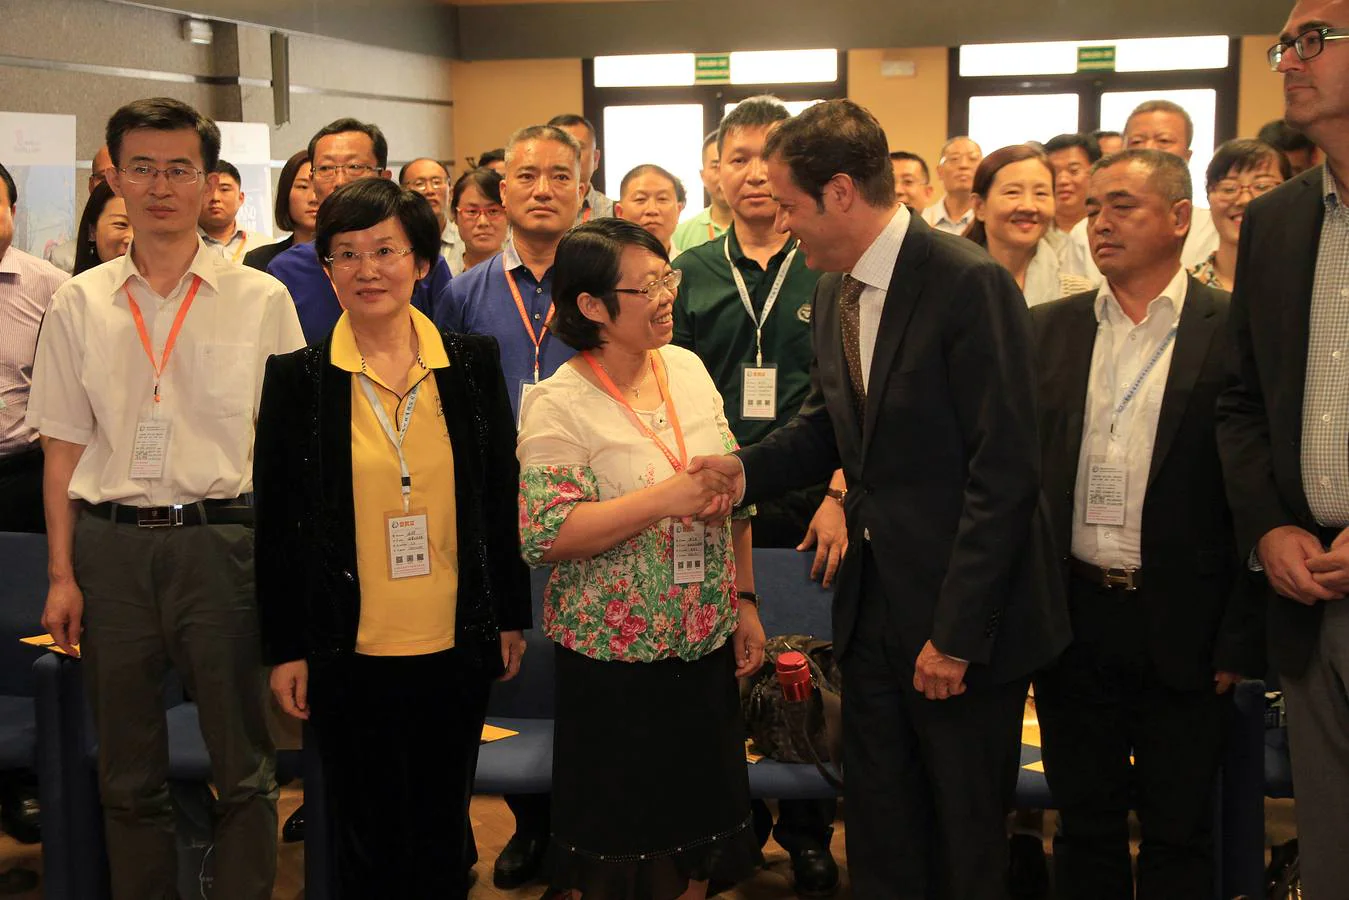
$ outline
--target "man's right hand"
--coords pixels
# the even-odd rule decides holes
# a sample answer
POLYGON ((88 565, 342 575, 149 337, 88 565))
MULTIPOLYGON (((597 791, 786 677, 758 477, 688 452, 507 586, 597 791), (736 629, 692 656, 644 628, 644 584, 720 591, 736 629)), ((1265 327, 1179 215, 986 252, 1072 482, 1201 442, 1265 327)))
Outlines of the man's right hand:
POLYGON ((729 454, 718 456, 698 456, 691 461, 686 470, 688 474, 693 475, 701 471, 716 472, 725 478, 729 485, 726 495, 727 503, 713 502, 698 513, 697 518, 707 521, 723 520, 729 513, 730 509, 739 504, 745 493, 745 480, 743 466, 738 458, 729 454))
POLYGON ((1257 554, 1271 585, 1278 594, 1305 605, 1314 605, 1319 602, 1342 599, 1343 595, 1327 589, 1316 582, 1307 566, 1307 559, 1323 555, 1325 551, 1317 537, 1297 526, 1280 526, 1266 533, 1257 544, 1257 554))
POLYGON ((308 665, 306 660, 301 659, 277 665, 272 670, 270 677, 270 686, 274 696, 284 712, 298 719, 307 720, 310 716, 307 700, 308 680, 308 665))
POLYGON ((48 595, 41 621, 43 627, 53 638, 56 645, 73 657, 78 657, 77 645, 80 641, 82 633, 82 618, 84 602, 82 592, 73 579, 57 579, 50 583, 48 595))

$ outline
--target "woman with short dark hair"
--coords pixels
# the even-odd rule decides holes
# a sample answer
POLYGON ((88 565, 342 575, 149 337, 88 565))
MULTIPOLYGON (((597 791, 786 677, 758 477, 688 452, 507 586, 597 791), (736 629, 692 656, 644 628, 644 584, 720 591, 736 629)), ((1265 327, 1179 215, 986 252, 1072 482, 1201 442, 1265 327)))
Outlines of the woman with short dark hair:
POLYGON ((671 345, 673 308, 680 279, 659 240, 632 222, 601 217, 570 230, 558 247, 554 268, 554 316, 549 329, 581 353, 528 393, 523 401, 518 453, 521 464, 521 536, 527 562, 554 564, 545 597, 544 628, 557 647, 552 819, 554 884, 591 900, 669 900, 704 897, 708 878, 736 881, 751 874, 760 857, 751 819, 736 675, 751 674, 762 663, 764 634, 754 603, 749 518, 715 524, 681 523, 713 504, 729 513, 728 480, 685 470, 692 457, 735 449, 718 391, 696 355, 671 345))
POLYGON ((244 258, 244 265, 264 271, 275 257, 297 243, 306 243, 313 240, 318 204, 312 182, 312 165, 305 149, 296 153, 286 162, 279 177, 274 212, 274 218, 278 231, 290 233, 284 240, 248 251, 244 258))
POLYGON ((310 347, 268 360, 257 427, 255 470, 258 607, 273 692, 285 712, 311 722, 326 780, 340 897, 467 897, 459 859, 466 844, 470 785, 491 679, 515 676, 525 647, 520 630, 531 626, 529 579, 519 555, 514 423, 493 339, 442 332, 410 305, 414 286, 438 258, 440 227, 426 199, 385 179, 363 179, 338 188, 320 207, 314 244, 344 311, 330 335, 310 347))
POLYGON ((1217 148, 1206 172, 1206 189, 1214 226, 1219 238, 1218 248, 1207 258, 1192 269, 1191 273, 1203 284, 1231 292, 1234 288, 1240 231, 1247 205, 1256 198, 1264 195, 1292 177, 1292 169, 1288 159, 1283 153, 1261 140, 1238 139, 1225 142, 1217 148))

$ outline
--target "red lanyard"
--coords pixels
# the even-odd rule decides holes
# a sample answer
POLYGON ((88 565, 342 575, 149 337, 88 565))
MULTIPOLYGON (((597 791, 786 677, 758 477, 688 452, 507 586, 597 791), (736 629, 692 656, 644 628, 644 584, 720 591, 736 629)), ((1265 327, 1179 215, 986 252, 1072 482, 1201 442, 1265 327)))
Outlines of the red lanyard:
POLYGON ((549 322, 553 314, 553 305, 551 301, 547 315, 543 324, 538 333, 534 330, 520 292, 512 274, 505 266, 503 260, 503 271, 524 327, 532 342, 535 350, 534 370, 534 382, 538 383, 540 372, 540 360, 541 346, 547 332, 549 322))
POLYGON ((132 293, 129 280, 124 287, 143 348, 155 372, 154 403, 160 403, 159 383, 166 368, 186 316, 194 300, 202 281, 200 275, 194 275, 193 282, 180 306, 166 341, 160 361, 157 365, 150 338, 139 306, 132 293))
POLYGON ((658 447, 666 457, 675 472, 681 472, 687 466, 688 456, 684 437, 675 406, 669 393, 663 358, 660 366, 655 365, 658 354, 653 354, 650 361, 652 371, 655 376, 661 398, 666 407, 679 451, 678 458, 669 448, 640 418, 611 378, 589 351, 583 351, 582 356, 611 397, 622 405, 635 427, 658 447))
POLYGON ((593 213, 593 209, 587 205, 582 213, 581 221, 584 223, 590 221, 593 213))

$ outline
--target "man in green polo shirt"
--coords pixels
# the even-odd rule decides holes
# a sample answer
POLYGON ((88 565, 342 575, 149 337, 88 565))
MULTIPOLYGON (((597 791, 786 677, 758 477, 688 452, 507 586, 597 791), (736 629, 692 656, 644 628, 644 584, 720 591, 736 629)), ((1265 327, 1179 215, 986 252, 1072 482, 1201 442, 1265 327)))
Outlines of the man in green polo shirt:
POLYGON ((683 252, 699 245, 713 240, 725 233, 731 222, 731 212, 720 185, 718 168, 719 164, 718 131, 713 131, 704 137, 700 177, 710 200, 710 205, 699 212, 676 228, 673 239, 673 245, 676 250, 683 252))
MULTIPOLYGON (((682 252, 672 264, 684 274, 674 312, 674 343, 695 352, 706 366, 723 398, 729 425, 742 447, 756 443, 794 416, 808 393, 812 358, 811 305, 818 275, 806 268, 804 254, 796 252, 796 241, 774 230, 778 205, 771 192, 761 151, 770 127, 790 114, 777 98, 757 97, 741 102, 723 119, 717 137, 720 185, 731 211, 732 223, 726 234, 682 252)), ((847 545, 841 500, 842 474, 836 472, 832 498, 823 484, 758 506, 751 525, 755 547, 807 547, 818 544, 815 573, 822 573, 828 586, 847 545)), ((837 867, 828 850, 836 807, 833 801, 782 801, 774 837, 791 854, 798 893, 817 896, 837 884, 837 867)))

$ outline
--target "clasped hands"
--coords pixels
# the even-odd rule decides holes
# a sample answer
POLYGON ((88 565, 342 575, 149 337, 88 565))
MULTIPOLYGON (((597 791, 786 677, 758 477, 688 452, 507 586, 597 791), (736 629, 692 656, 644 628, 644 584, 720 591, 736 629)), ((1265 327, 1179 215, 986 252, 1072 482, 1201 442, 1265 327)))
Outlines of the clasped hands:
POLYGON ((1321 602, 1343 599, 1349 592, 1349 529, 1342 530, 1327 551, 1316 536, 1298 526, 1282 526, 1271 530, 1262 537, 1257 546, 1257 554, 1271 585, 1280 595, 1309 606, 1321 602))
POLYGON ((670 495, 670 514, 688 521, 698 520, 714 524, 722 522, 729 517, 737 501, 744 493, 744 471, 738 460, 729 455, 695 457, 684 470, 665 482, 670 495))

